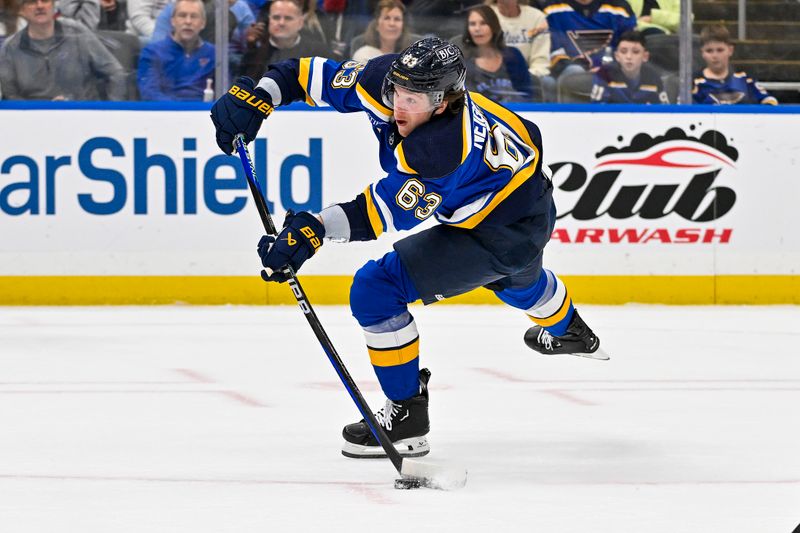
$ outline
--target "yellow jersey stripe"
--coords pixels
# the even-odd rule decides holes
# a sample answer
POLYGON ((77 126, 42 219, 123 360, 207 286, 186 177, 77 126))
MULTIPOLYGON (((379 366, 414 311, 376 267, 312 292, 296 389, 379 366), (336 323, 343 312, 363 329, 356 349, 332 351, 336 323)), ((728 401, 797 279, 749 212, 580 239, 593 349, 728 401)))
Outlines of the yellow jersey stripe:
POLYGON ((505 122, 527 145, 533 149, 535 153, 534 166, 538 163, 539 155, 539 151, 531 138, 527 129, 521 121, 515 114, 480 94, 475 92, 470 92, 470 96, 481 108, 485 109, 505 122))
POLYGON ((398 164, 403 171, 410 174, 419 174, 409 166, 404 155, 403 142, 401 141, 398 145, 395 152, 398 160, 398 164))
POLYGON ((376 238, 383 233, 383 225, 372 195, 372 186, 368 186, 364 192, 366 199, 367 212, 370 224, 375 234, 376 238))
POLYGON ((418 337, 413 341, 405 346, 389 349, 376 349, 368 347, 371 363, 375 366, 384 367, 399 366, 414 360, 419 354, 419 339, 418 337))
POLYGON ((461 163, 463 164, 467 158, 470 152, 472 143, 470 136, 471 123, 470 122, 470 112, 469 108, 465 108, 463 112, 462 129, 462 154, 461 163))
POLYGON ((299 59, 299 67, 298 82, 306 94, 305 102, 311 106, 316 106, 313 100, 310 96, 309 84, 312 58, 308 57, 299 59))
POLYGON ((535 161, 512 177, 508 184, 496 194, 492 200, 481 210, 461 222, 453 225, 451 226, 472 229, 485 219, 495 208, 521 185, 531 177, 535 171, 536 165, 535 161))
POLYGON ((554 4, 547 7, 542 11, 546 14, 570 11, 574 11, 570 5, 566 3, 562 3, 558 4, 554 4))
POLYGON ((567 296, 562 305, 556 313, 547 318, 536 318, 529 315, 530 319, 537 324, 543 327, 551 326, 555 324, 564 319, 570 307, 571 303, 571 297, 567 296))
POLYGON ((607 4, 602 4, 598 10, 598 12, 607 12, 616 14, 624 17, 629 19, 629 13, 624 8, 607 4))
POLYGON ((375 99, 362 87, 360 83, 356 83, 356 90, 359 95, 374 108, 374 110, 379 112, 387 117, 391 117, 393 114, 393 110, 387 107, 375 99))

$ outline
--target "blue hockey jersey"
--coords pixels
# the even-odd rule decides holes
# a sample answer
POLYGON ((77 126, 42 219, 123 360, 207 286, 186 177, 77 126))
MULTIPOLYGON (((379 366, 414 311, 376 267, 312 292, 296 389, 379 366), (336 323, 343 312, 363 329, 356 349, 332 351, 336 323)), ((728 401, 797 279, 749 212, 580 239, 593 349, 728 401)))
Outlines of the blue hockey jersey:
POLYGON ((546 16, 551 36, 551 67, 557 72, 563 68, 564 64, 579 60, 592 67, 599 67, 606 47, 616 48, 620 36, 626 31, 636 29, 636 17, 625 0, 595 0, 586 6, 574 0, 551 0, 543 9, 546 16))
POLYGON ((464 107, 454 114, 446 111, 414 129, 406 138, 401 137, 393 120, 393 111, 382 102, 381 87, 384 77, 397 54, 378 56, 368 62, 346 61, 342 63, 319 57, 294 59, 272 65, 258 85, 269 93, 276 106, 300 100, 319 107, 330 106, 341 112, 365 112, 380 145, 380 164, 385 175, 370 185, 352 202, 341 204, 347 215, 351 228, 350 240, 371 240, 386 231, 409 230, 433 215, 440 223, 468 229, 491 226, 503 226, 520 219, 542 213, 550 205, 549 201, 536 202, 544 195, 547 167, 542 164, 541 137, 537 126, 477 93, 467 93, 464 107))
POLYGON ((633 80, 626 77, 621 67, 616 61, 609 65, 601 67, 594 75, 591 96, 592 102, 612 103, 661 104, 668 104, 669 100, 664 88, 660 75, 647 63, 643 64, 638 79, 633 80))
POLYGON ((778 101, 765 90, 751 77, 744 71, 732 72, 724 79, 714 79, 705 77, 702 71, 695 75, 693 89, 693 99, 695 103, 704 104, 766 104, 777 105, 778 101))

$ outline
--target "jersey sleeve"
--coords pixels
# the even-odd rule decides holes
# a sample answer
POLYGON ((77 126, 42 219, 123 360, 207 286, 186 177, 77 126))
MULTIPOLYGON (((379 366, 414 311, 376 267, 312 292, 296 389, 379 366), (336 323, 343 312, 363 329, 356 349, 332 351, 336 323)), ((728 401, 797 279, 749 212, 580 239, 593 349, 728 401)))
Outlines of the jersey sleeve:
POLYGON ((381 102, 381 86, 385 73, 395 56, 386 54, 366 62, 350 60, 339 62, 321 57, 309 57, 286 60, 272 65, 257 85, 267 91, 276 107, 299 101, 303 101, 313 107, 331 107, 340 112, 368 111, 382 121, 388 121, 393 112, 381 102))
POLYGON ((761 104, 777 105, 778 103, 777 99, 771 95, 755 80, 751 77, 747 76, 746 81, 748 90, 753 101, 755 101, 761 104))
POLYGON ((398 172, 394 172, 369 186, 351 202, 337 204, 345 212, 349 226, 349 241, 376 239, 385 232, 409 230, 415 227, 433 215, 442 203, 448 187, 435 186, 437 181, 424 180, 418 176, 398 172))

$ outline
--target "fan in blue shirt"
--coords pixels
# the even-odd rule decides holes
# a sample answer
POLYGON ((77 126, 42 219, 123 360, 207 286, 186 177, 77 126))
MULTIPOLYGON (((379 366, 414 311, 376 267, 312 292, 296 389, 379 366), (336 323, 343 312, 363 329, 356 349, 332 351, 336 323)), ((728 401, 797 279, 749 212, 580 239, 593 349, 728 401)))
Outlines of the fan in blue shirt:
POLYGON ((707 66, 694 76, 693 99, 695 103, 706 104, 764 104, 777 105, 779 101, 760 86, 756 80, 743 71, 736 71, 730 64, 730 59, 733 53, 734 49, 729 32, 723 25, 713 25, 705 28, 701 31, 702 56, 707 66))
POLYGON ((600 66, 603 53, 606 47, 616 47, 620 36, 627 31, 635 29, 636 17, 626 0, 550 0, 545 6, 543 10, 547 18, 551 36, 551 71, 558 76, 568 66, 573 64, 580 65, 586 71, 600 66))
POLYGON ((602 66, 594 75, 591 97, 592 102, 616 103, 665 104, 669 102, 661 77, 655 69, 647 64, 649 56, 642 33, 634 30, 626 32, 621 36, 618 46, 614 53, 614 60, 611 64, 602 66))
POLYGON ((214 78, 215 58, 215 46, 202 40, 199 35, 206 23, 204 6, 201 0, 176 0, 172 18, 173 32, 171 36, 149 44, 142 50, 139 61, 137 81, 142 100, 176 100, 183 101, 202 100, 207 81, 214 78))

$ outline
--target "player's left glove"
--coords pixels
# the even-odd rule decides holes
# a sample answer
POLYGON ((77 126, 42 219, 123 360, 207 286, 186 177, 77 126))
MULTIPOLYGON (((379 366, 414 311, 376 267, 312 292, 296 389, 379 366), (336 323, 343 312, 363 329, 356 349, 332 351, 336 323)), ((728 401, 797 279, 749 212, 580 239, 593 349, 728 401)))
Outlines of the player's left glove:
POLYGON ((283 269, 290 265, 296 272, 305 261, 321 247, 325 233, 324 226, 317 217, 307 212, 300 212, 296 214, 290 210, 286 214, 283 229, 278 236, 265 235, 260 239, 257 249, 263 266, 271 271, 261 270, 261 277, 266 281, 284 282, 288 279, 283 269))
POLYGON ((226 93, 216 101, 211 110, 211 118, 216 130, 216 140, 218 145, 223 152, 229 155, 233 152, 233 138, 239 133, 243 133, 247 144, 256 137, 263 121, 274 111, 270 95, 264 90, 255 86, 255 82, 250 77, 240 77, 226 93))

